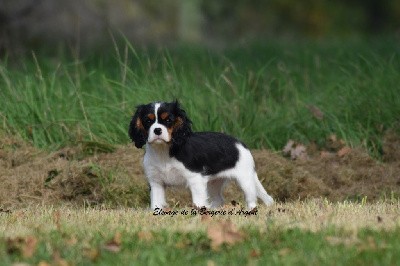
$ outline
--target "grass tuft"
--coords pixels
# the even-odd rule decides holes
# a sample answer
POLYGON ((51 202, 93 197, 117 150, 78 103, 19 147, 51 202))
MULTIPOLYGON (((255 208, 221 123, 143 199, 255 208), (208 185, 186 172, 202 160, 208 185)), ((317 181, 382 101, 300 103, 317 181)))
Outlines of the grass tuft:
POLYGON ((130 142, 127 136, 127 125, 136 105, 153 101, 180 99, 193 121, 196 130, 222 131, 236 136, 253 148, 268 148, 279 151, 290 138, 305 143, 315 142, 321 144, 332 132, 352 146, 364 146, 373 154, 379 156, 382 152, 382 136, 399 121, 397 115, 400 111, 400 100, 398 86, 400 82, 400 53, 396 40, 366 42, 306 42, 298 44, 282 43, 257 44, 215 52, 197 47, 183 47, 167 50, 136 50, 128 43, 121 49, 115 46, 115 56, 89 57, 83 60, 51 59, 35 55, 24 60, 18 68, 7 62, 0 63, 0 115, 3 127, 8 131, 21 136, 40 148, 56 148, 78 141, 90 141, 117 144, 130 142), (323 117, 315 117, 309 106, 319 109, 323 117))

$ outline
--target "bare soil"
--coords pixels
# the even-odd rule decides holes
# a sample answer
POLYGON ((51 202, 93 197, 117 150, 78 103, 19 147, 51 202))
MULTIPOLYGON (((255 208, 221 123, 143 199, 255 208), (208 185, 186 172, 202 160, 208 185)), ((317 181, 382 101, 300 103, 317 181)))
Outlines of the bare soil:
MULTIPOLYGON (((149 202, 148 188, 142 169, 143 150, 136 149, 133 145, 119 146, 114 149, 106 144, 84 143, 54 152, 39 150, 16 138, 2 135, 0 139, 0 208, 10 209, 39 204, 96 205, 136 207, 147 207, 149 202)), ((367 197, 367 201, 390 200, 398 199, 400 195, 400 137, 395 134, 389 134, 384 141, 384 154, 382 162, 372 158, 362 149, 346 149, 316 150, 312 147, 307 147, 307 155, 294 159, 283 157, 281 153, 267 150, 253 150, 258 175, 265 188, 274 199, 281 202, 301 199, 322 197, 332 201, 353 200, 358 201, 367 197)), ((185 206, 190 204, 190 194, 186 188, 172 188, 167 190, 169 203, 173 206, 185 206)), ((234 183, 225 190, 226 201, 243 201, 243 195, 234 183)))

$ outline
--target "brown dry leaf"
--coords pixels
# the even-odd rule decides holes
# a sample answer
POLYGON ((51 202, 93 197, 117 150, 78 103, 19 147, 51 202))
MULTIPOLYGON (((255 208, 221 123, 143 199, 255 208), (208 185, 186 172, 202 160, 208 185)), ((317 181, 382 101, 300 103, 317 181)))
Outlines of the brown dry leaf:
POLYGON ((294 141, 289 139, 287 143, 283 149, 282 151, 284 155, 290 156, 292 150, 295 145, 295 142, 294 141))
POLYGON ((324 116, 324 114, 318 107, 313 105, 309 105, 308 108, 311 113, 315 118, 319 120, 323 120, 324 116))
POLYGON ((51 264, 47 262, 43 261, 40 261, 38 264, 38 266, 50 266, 51 264))
POLYGON ((112 239, 105 244, 103 248, 108 251, 115 253, 118 253, 120 251, 121 247, 121 240, 122 236, 120 232, 117 232, 112 239))
POLYGON ((31 258, 36 250, 37 245, 38 241, 34 236, 27 236, 25 239, 25 243, 23 247, 22 248, 22 254, 24 258, 31 258))
POLYGON ((337 154, 339 157, 343 157, 348 154, 351 153, 352 149, 350 147, 346 146, 344 146, 344 147, 340 149, 337 153, 337 154))
POLYGON ((137 235, 139 240, 146 241, 151 241, 153 238, 153 234, 149 231, 139 231, 137 235))
POLYGON ((306 160, 307 158, 306 147, 304 145, 300 144, 298 144, 293 150, 292 148, 291 155, 291 159, 294 160, 298 159, 302 160, 306 160))
POLYGON ((106 243, 103 248, 108 251, 112 252, 113 253, 117 253, 119 252, 121 248, 120 245, 116 244, 116 243, 111 241, 111 242, 106 243))
POLYGON ((283 155, 288 156, 293 160, 299 159, 300 160, 306 160, 308 157, 307 153, 307 149, 303 144, 295 142, 296 141, 290 140, 289 140, 285 146, 282 151, 283 153, 283 155))
POLYGON ((219 246, 225 243, 229 245, 232 245, 243 240, 245 236, 242 232, 238 231, 236 227, 230 220, 225 220, 227 221, 222 221, 209 225, 207 229, 207 235, 208 237, 211 241, 211 245, 212 249, 216 250, 220 247, 219 246))

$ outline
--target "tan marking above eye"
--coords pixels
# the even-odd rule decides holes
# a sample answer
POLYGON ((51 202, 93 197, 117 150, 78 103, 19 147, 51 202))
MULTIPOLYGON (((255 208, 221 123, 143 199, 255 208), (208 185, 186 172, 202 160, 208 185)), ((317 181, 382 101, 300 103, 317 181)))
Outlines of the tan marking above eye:
POLYGON ((161 119, 164 120, 170 115, 166 112, 163 112, 160 116, 161 119))
POLYGON ((149 119, 154 120, 155 118, 155 114, 148 114, 147 116, 149 119))

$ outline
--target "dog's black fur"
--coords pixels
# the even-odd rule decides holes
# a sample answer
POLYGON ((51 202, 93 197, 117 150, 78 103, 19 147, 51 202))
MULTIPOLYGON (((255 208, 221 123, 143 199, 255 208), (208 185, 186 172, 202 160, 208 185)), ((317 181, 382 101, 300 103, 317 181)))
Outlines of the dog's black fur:
MULTIPOLYGON (((157 113, 158 117, 165 112, 169 114, 167 120, 159 120, 158 122, 172 129, 171 140, 169 144, 169 156, 174 158, 183 163, 185 167, 194 172, 200 173, 203 175, 212 175, 234 167, 239 158, 239 151, 235 144, 239 143, 244 144, 232 137, 222 133, 210 132, 193 132, 191 127, 192 123, 177 101, 169 103, 162 103, 157 113)), ((148 130, 155 121, 155 119, 151 119, 147 116, 154 113, 154 102, 146 105, 139 105, 130 123, 129 130, 129 135, 137 148, 141 148, 146 144, 148 135, 148 130)))

